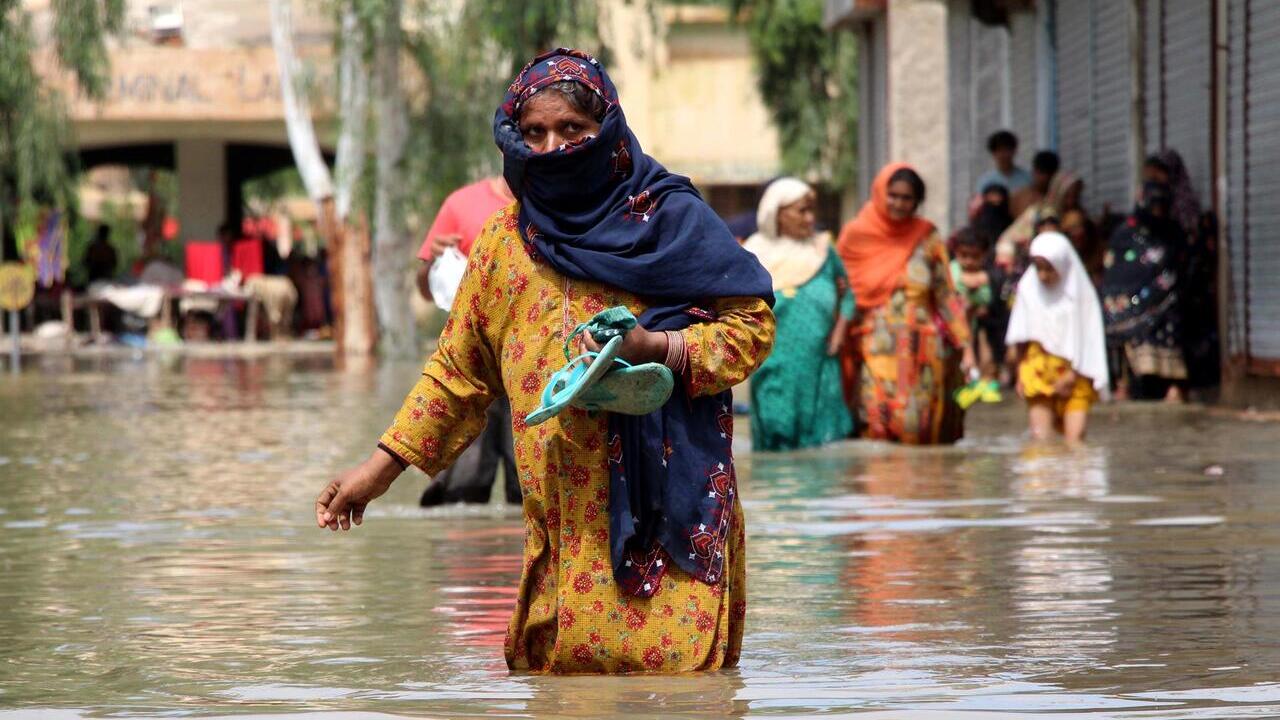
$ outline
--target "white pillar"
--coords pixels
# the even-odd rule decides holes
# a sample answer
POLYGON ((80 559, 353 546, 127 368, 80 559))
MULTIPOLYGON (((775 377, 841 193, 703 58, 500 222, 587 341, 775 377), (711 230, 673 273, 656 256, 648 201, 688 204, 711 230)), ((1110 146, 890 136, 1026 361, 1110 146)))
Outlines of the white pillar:
POLYGON ((947 3, 943 0, 888 0, 888 131, 889 160, 909 163, 921 174, 927 186, 927 197, 922 213, 946 233, 951 212, 949 119, 947 3))
POLYGON ((175 147, 175 158, 178 187, 179 220, 181 228, 181 236, 184 241, 216 239, 218 227, 225 219, 227 197, 226 184, 226 144, 220 140, 200 139, 177 140, 175 147))

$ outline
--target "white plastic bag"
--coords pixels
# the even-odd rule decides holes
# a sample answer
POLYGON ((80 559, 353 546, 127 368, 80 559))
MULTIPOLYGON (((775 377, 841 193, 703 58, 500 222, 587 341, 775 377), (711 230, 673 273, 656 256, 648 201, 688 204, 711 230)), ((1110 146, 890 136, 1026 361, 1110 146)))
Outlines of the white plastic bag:
POLYGON ((435 304, 447 312, 451 309, 467 265, 467 258, 455 247, 448 247, 443 254, 433 262, 428 274, 428 286, 435 304))

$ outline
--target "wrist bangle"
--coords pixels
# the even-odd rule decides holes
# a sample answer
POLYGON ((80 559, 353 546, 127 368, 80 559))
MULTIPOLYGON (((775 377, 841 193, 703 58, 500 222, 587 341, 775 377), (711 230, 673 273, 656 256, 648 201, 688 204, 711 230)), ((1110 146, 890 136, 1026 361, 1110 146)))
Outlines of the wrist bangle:
POLYGON ((677 374, 681 374, 684 370, 685 358, 685 343, 683 334, 677 331, 666 331, 668 346, 664 365, 677 374))

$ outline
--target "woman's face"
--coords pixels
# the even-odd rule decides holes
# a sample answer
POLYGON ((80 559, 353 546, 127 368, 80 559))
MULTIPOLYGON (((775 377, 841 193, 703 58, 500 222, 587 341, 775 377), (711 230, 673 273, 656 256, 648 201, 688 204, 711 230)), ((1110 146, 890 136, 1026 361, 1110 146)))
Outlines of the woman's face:
POLYGON ((918 202, 912 185, 904 180, 899 180, 889 184, 887 191, 887 199, 888 213, 893 220, 906 220, 914 215, 918 202))
POLYGON ((810 193, 799 200, 779 208, 777 221, 779 235, 794 239, 805 239, 810 237, 815 233, 816 217, 816 198, 814 193, 810 193))
POLYGON ((1032 260, 1035 266, 1038 278, 1044 287, 1054 287, 1060 282, 1060 275, 1050 262, 1046 259, 1041 257, 1033 257, 1032 260))
POLYGON ((601 125, 595 119, 573 107, 562 92, 551 91, 537 93, 526 102, 520 116, 519 127, 525 143, 533 152, 541 154, 552 151, 564 145, 580 142, 590 136, 598 134, 601 125))

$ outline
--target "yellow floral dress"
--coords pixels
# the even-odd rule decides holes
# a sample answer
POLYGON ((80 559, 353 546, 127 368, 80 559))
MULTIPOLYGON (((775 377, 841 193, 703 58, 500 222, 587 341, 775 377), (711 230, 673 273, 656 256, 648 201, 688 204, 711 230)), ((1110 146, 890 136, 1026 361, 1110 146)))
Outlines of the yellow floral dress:
POLYGON ((1066 398, 1057 395, 1055 384, 1073 368, 1068 360, 1049 353, 1037 342, 1030 342, 1027 347, 1025 355, 1018 368, 1019 378, 1024 396, 1029 400, 1052 400, 1055 413, 1059 418, 1070 412, 1087 412, 1099 398, 1090 379, 1078 376, 1072 388, 1072 393, 1066 398))
MULTIPOLYGON (((486 406, 501 393, 510 398, 525 527, 523 570, 503 652, 511 670, 563 673, 712 670, 736 664, 740 651, 746 596, 743 522, 740 504, 735 501, 726 552, 726 573, 718 584, 705 584, 671 564, 656 595, 645 599, 621 593, 613 578, 609 547, 607 416, 571 409, 535 428, 523 421, 539 404, 540 394, 550 375, 565 363, 562 344, 574 327, 606 308, 624 304, 638 316, 646 307, 638 297, 605 285, 566 278, 533 256, 518 233, 517 204, 495 213, 474 245, 466 272, 438 348, 381 442, 430 475, 447 467, 482 429, 486 406)), ((771 351, 775 319, 766 303, 755 298, 728 298, 711 304, 718 318, 683 330, 689 363, 684 380, 691 396, 715 395, 745 380, 771 351)))
POLYGON ((962 349, 970 342, 970 330, 961 298, 952 279, 946 246, 935 231, 918 244, 888 301, 871 309, 858 308, 843 355, 847 400, 857 414, 860 436, 911 444, 951 443, 963 435, 963 414, 952 395, 963 382, 959 369, 962 349))

